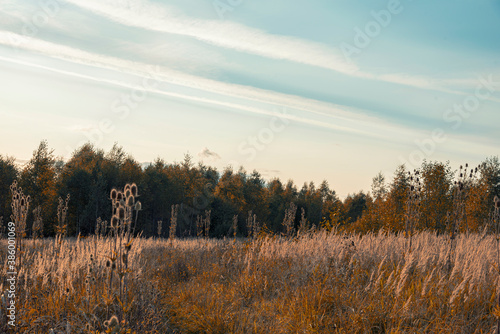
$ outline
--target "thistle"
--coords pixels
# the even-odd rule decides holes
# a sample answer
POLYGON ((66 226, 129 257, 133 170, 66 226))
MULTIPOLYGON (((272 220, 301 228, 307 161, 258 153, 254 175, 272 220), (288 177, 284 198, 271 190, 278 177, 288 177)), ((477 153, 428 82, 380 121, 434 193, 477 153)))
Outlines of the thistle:
POLYGON ((33 229, 33 234, 32 236, 35 241, 38 237, 43 237, 43 221, 41 215, 41 206, 37 206, 37 208, 33 210, 34 218, 33 226, 32 231, 33 229))
POLYGON ((161 236, 162 231, 162 227, 163 221, 162 222, 161 220, 157 222, 157 230, 158 238, 162 237, 161 236))
POLYGON ((172 240, 175 239, 176 235, 177 220, 179 205, 172 205, 171 210, 171 221, 169 237, 171 241, 172 240))
POLYGON ((408 173, 409 175, 410 185, 408 189, 408 196, 406 202, 405 234, 407 239, 407 246, 406 248, 408 252, 411 252, 412 244, 412 238, 414 231, 416 225, 419 220, 420 216, 421 187, 421 184, 419 176, 420 172, 418 170, 414 170, 413 175, 409 171, 408 173))
POLYGON ((57 215, 58 223, 56 227, 56 239, 60 239, 66 235, 67 229, 66 221, 68 210, 68 206, 70 198, 70 195, 68 194, 65 201, 60 197, 59 198, 59 202, 57 210, 57 215))
POLYGON ((294 203, 290 203, 290 204, 289 208, 285 210, 285 216, 283 220, 282 224, 285 230, 285 235, 288 237, 292 237, 295 231, 294 230, 294 225, 297 207, 294 203))
POLYGON ((232 227, 233 237, 236 238, 238 225, 238 215, 234 215, 233 218, 232 223, 232 227))

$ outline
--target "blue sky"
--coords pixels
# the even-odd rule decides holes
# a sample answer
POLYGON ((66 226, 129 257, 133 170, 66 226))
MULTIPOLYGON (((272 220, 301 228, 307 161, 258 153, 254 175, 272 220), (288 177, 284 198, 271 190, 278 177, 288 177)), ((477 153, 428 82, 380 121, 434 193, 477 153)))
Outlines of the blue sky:
POLYGON ((326 180, 341 197, 360 190, 369 191, 372 177, 380 171, 390 180, 397 165, 406 162, 410 168, 417 167, 423 159, 476 164, 490 156, 499 154, 500 90, 500 1, 336 1, 188 0, 39 0, 0 0, 0 114, 3 126, 0 132, 0 154, 15 156, 21 161, 28 160, 41 139, 47 139, 57 155, 66 158, 87 140, 108 151, 115 141, 142 163, 160 157, 170 162, 182 160, 185 153, 190 153, 197 160, 221 169, 229 165, 259 171, 266 178, 293 179, 299 186, 304 182, 326 180))

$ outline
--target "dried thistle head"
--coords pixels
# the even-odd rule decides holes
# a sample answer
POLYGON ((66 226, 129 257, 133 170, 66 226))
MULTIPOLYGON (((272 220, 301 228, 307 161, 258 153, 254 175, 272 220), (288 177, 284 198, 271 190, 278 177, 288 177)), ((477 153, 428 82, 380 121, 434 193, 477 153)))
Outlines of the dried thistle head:
POLYGON ((134 206, 135 199, 133 195, 131 195, 127 197, 127 206, 131 207, 134 206))
POLYGON ((136 184, 134 183, 133 183, 130 188, 131 192, 134 197, 137 197, 138 193, 138 188, 136 184))
POLYGON ((107 329, 112 330, 116 327, 119 326, 119 322, 117 317, 114 314, 110 319, 105 321, 104 324, 104 325, 106 328, 107 329))
POLYGON ((117 192, 117 195, 116 200, 119 201, 123 200, 124 196, 122 192, 117 192))
POLYGON ((116 215, 112 217, 111 222, 111 227, 114 228, 118 225, 119 218, 116 215))
POLYGON ((112 189, 110 195, 110 200, 111 198, 114 202, 117 199, 117 195, 118 193, 116 189, 112 189))
POLYGON ((135 206, 135 210, 138 211, 142 210, 142 205, 140 201, 136 202, 135 206))
POLYGON ((121 220, 125 219, 125 208, 122 206, 121 205, 118 209, 118 218, 121 220))

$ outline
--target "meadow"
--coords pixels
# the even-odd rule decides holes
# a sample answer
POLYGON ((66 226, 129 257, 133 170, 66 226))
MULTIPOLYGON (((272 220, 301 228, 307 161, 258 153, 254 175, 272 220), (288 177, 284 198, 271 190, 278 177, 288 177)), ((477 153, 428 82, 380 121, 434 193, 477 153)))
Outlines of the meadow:
MULTIPOLYGON (((113 258, 116 238, 95 235, 84 238, 61 238, 37 240, 24 240, 17 280, 17 333, 24 333, 491 333, 497 324, 498 264, 497 239, 486 231, 482 233, 460 234, 454 241, 447 236, 424 231, 414 234, 411 252, 405 236, 381 232, 376 234, 354 235, 322 231, 291 238, 262 234, 250 239, 213 239, 203 238, 179 239, 136 238, 122 254, 122 262, 127 261, 127 269, 114 265, 120 261, 113 258)), ((0 240, 0 263, 6 264, 7 239, 0 240)), ((1 271, 4 277, 9 269, 4 264, 1 271)), ((1 331, 9 331, 4 322, 1 331)))
MULTIPOLYGON (((500 305, 500 162, 493 158, 478 167, 461 166, 456 178, 447 163, 424 163, 422 169, 409 172, 402 165, 387 188, 381 174, 374 179, 373 194, 362 194, 340 201, 326 184, 317 190, 312 183, 299 192, 290 181, 284 189, 278 179, 265 185, 255 173, 251 177, 228 170, 219 179, 214 171, 207 174, 215 177, 216 186, 207 188, 204 208, 187 215, 185 203, 197 203, 193 184, 187 181, 208 172, 203 166, 194 168, 189 164, 165 166, 161 163, 138 172, 139 176, 156 176, 140 183, 126 183, 123 189, 106 189, 103 175, 82 172, 80 163, 67 162, 59 172, 41 173, 36 159, 23 170, 18 182, 14 168, 5 200, 0 218, 0 333, 98 334, 105 333, 494 333, 499 333, 500 305), (167 180, 185 180, 174 187, 154 186, 163 174, 167 180), (82 187, 81 184, 92 185, 91 174, 96 176, 99 187, 82 187), (179 200, 163 196, 166 192, 180 195, 179 200)), ((205 178, 196 184, 202 190, 205 178)), ((47 146, 41 145, 41 157, 47 146)), ((49 172, 53 161, 48 159, 49 172)))

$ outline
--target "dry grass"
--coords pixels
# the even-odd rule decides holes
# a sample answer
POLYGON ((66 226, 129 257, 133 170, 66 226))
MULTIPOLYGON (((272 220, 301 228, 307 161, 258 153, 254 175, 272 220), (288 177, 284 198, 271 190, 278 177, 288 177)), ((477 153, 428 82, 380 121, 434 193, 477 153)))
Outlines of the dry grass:
MULTIPOLYGON (((112 315, 117 315, 124 333, 128 330, 140 333, 438 333, 490 333, 497 322, 493 312, 497 295, 498 277, 496 242, 494 236, 474 234, 458 235, 449 266, 449 238, 425 232, 414 235, 412 253, 405 253, 405 237, 392 235, 344 236, 321 232, 294 239, 266 237, 249 240, 226 240, 192 239, 188 240, 136 239, 129 255, 128 307, 120 303, 108 286, 109 270, 106 266, 107 256, 114 240, 98 237, 75 240, 62 240, 60 245, 53 240, 25 241, 23 264, 18 277, 18 326, 21 333, 48 333, 51 328, 57 333, 66 333, 68 325, 71 333, 92 333, 105 330, 104 323, 112 315)), ((0 263, 6 263, 6 243, 4 239, 0 243, 0 263)), ((7 270, 5 265, 1 270, 3 277, 7 270)))

